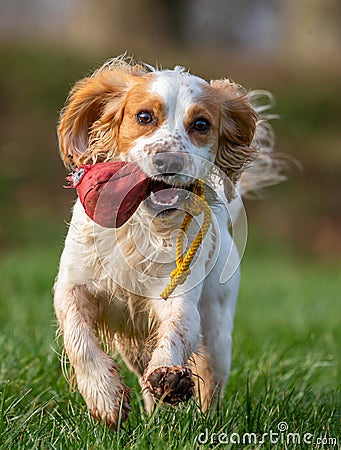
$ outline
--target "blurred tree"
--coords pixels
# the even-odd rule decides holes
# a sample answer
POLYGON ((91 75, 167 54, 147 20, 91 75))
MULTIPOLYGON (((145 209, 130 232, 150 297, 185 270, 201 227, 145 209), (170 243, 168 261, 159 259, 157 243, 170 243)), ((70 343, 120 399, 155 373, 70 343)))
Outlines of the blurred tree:
POLYGON ((124 2, 126 7, 122 9, 123 16, 122 33, 131 32, 137 38, 149 43, 157 41, 175 45, 182 43, 184 35, 183 31, 184 27, 184 21, 186 5, 186 1, 178 0, 168 1, 170 0, 143 0, 127 7, 127 1, 124 2))
POLYGON ((292 56, 295 63, 302 58, 307 61, 331 58, 339 51, 341 36, 341 0, 298 0, 291 2, 284 0, 103 0, 60 0, 56 2, 49 0, 0 0, 0 39, 7 42, 13 40, 54 42, 71 48, 75 46, 82 50, 109 48, 156 48, 166 45, 170 47, 205 48, 242 50, 247 55, 284 55, 289 62, 292 56))
POLYGON ((282 34, 283 20, 282 12, 283 4, 282 0, 255 0, 251 2, 250 0, 216 0, 212 1, 202 0, 189 0, 188 5, 187 17, 186 38, 189 43, 194 46, 200 45, 213 46, 216 48, 230 48, 247 52, 273 53, 280 43, 282 34))

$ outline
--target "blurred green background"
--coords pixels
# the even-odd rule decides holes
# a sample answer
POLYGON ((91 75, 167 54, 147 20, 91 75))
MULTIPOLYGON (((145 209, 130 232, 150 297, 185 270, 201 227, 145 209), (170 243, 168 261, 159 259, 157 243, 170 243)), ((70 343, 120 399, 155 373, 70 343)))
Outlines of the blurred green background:
POLYGON ((299 165, 289 163, 288 182, 267 191, 262 201, 246 202, 251 233, 257 232, 257 239, 274 239, 312 258, 320 265, 339 260, 341 247, 340 169, 341 165, 340 138, 340 81, 341 3, 336 0, 263 1, 182 1, 146 0, 139 2, 118 0, 94 1, 63 0, 54 5, 46 0, 2 1, 0 25, 0 121, 1 137, 0 196, 1 208, 0 231, 0 253, 28 246, 53 245, 61 240, 64 225, 62 218, 68 216, 72 193, 62 188, 66 174, 59 160, 55 129, 59 112, 73 83, 90 72, 108 58, 126 51, 142 61, 167 67, 179 64, 206 78, 230 77, 248 89, 263 88, 273 91, 276 101, 275 111, 281 118, 273 122, 277 138, 277 151, 297 160, 299 165))
MULTIPOLYGON (((272 122, 277 138, 276 150, 288 159, 287 181, 265 191, 261 199, 245 201, 249 224, 248 261, 256 266, 269 248, 271 264, 279 263, 289 255, 287 265, 301 268, 313 264, 316 273, 327 267, 340 274, 341 250, 340 228, 341 220, 340 196, 341 140, 340 114, 341 94, 340 28, 341 4, 338 0, 295 1, 271 0, 240 1, 236 0, 188 1, 145 0, 140 2, 117 0, 61 0, 58 5, 46 0, 8 1, 1 0, 0 37, 0 124, 1 130, 0 153, 0 254, 5 265, 7 258, 21 263, 23 271, 37 254, 40 265, 52 267, 45 285, 53 285, 71 206, 75 196, 71 190, 63 189, 66 173, 59 156, 55 129, 60 111, 71 87, 76 80, 89 74, 108 58, 126 52, 145 62, 171 68, 178 64, 207 79, 229 77, 250 89, 266 88, 274 94, 276 104, 274 110, 281 118, 272 122)), ((13 303, 7 292, 3 298, 2 318, 5 324, 13 303)), ((329 294, 320 290, 320 301, 329 294)))
POLYGON ((52 285, 74 194, 63 188, 66 172, 59 159, 55 129, 59 113, 71 87, 76 80, 89 74, 105 60, 126 51, 142 61, 168 68, 178 64, 207 79, 229 77, 250 89, 264 88, 273 92, 276 102, 274 110, 281 118, 272 122, 277 138, 276 151, 288 158, 287 182, 265 191, 262 200, 245 201, 249 223, 249 256, 257 265, 257 257, 268 247, 277 261, 287 252, 299 259, 301 267, 314 263, 315 269, 340 266, 341 246, 340 232, 341 216, 340 200, 341 136, 340 118, 341 90, 340 32, 341 4, 338 0, 324 0, 287 2, 283 0, 227 1, 188 1, 145 0, 140 2, 117 0, 96 1, 92 0, 63 0, 55 4, 46 0, 30 0, 23 4, 20 0, 2 1, 0 24, 0 127, 1 131, 0 152, 0 253, 3 262, 9 257, 30 263, 30 258, 41 251, 42 264, 49 262, 54 269, 49 276, 52 285))
MULTIPOLYGON (((160 0, 60 0, 56 3, 45 0, 0 0, 0 131, 0 331, 3 353, 0 367, 1 383, 17 379, 13 396, 30 385, 31 375, 21 374, 27 360, 25 355, 43 346, 41 360, 50 366, 49 372, 59 374, 58 360, 51 350, 55 328, 52 309, 52 287, 75 194, 64 188, 66 172, 59 158, 55 130, 59 112, 75 80, 87 75, 107 59, 126 51, 141 61, 166 67, 180 65, 207 79, 229 77, 250 89, 264 88, 272 92, 276 100, 274 111, 281 118, 272 122, 277 138, 276 150, 288 159, 287 182, 265 191, 261 199, 245 201, 249 225, 249 241, 242 264, 244 272, 237 315, 234 368, 238 372, 247 366, 249 358, 259 357, 261 347, 272 341, 282 349, 295 348, 299 360, 309 353, 309 361, 327 361, 319 373, 321 385, 335 384, 340 340, 341 244, 340 234, 341 105, 341 2, 337 0, 176 0, 172 1, 160 0)), ((41 381, 46 376, 47 368, 41 367, 32 396, 38 395, 41 381)), ((56 388, 57 395, 67 390, 66 386, 56 388)))

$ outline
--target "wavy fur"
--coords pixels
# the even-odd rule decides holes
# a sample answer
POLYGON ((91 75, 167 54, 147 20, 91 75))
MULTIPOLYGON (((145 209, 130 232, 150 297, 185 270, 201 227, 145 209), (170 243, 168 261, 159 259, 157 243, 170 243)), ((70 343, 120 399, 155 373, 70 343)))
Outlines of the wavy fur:
MULTIPOLYGON (((281 167, 273 151, 273 132, 268 122, 272 96, 262 91, 247 92, 237 84, 225 79, 207 82, 186 72, 182 67, 166 70, 136 63, 130 58, 121 56, 109 60, 90 76, 76 83, 61 114, 58 130, 61 157, 69 170, 81 164, 120 160, 137 162, 151 180, 190 190, 189 179, 204 177, 210 187, 206 189, 206 198, 214 213, 214 220, 191 266, 191 273, 183 285, 177 287, 169 300, 164 301, 159 295, 168 283, 174 264, 176 231, 181 224, 187 200, 180 200, 170 189, 163 204, 161 194, 151 207, 144 201, 131 218, 119 229, 107 229, 95 224, 86 214, 79 200, 75 204, 55 286, 54 306, 72 372, 70 382, 75 381, 93 417, 115 427, 128 416, 130 393, 119 375, 119 369, 110 355, 115 347, 140 380, 147 410, 152 412, 155 397, 173 403, 187 400, 194 392, 190 368, 196 375, 196 389, 201 395, 202 410, 212 407, 220 398, 228 378, 231 361, 233 319, 239 284, 239 255, 228 229, 229 217, 221 181, 225 176, 225 194, 230 201, 233 197, 235 185, 240 181, 242 192, 247 193, 282 179, 281 167), (175 153, 183 154, 181 171, 167 170, 159 174, 154 156, 165 158, 162 162, 167 165, 167 155, 175 153), (160 215, 155 205, 169 204, 169 198, 176 207, 166 215, 160 215), (152 119, 144 124, 138 121, 142 110, 152 119), (202 171, 200 160, 215 168, 206 172, 202 171)), ((187 234, 188 241, 192 242, 200 226, 200 217, 193 220, 187 234)), ((63 357, 63 372, 67 366, 63 357)))

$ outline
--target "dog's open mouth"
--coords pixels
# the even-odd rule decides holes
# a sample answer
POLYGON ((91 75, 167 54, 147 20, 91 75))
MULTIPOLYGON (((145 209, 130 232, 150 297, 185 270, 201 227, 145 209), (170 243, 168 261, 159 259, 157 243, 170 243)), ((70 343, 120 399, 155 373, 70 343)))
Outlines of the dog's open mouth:
POLYGON ((145 201, 147 207, 159 212, 170 213, 183 208, 184 202, 189 198, 194 184, 190 184, 185 186, 178 186, 166 183, 166 182, 159 180, 152 179, 149 186, 149 194, 145 201))

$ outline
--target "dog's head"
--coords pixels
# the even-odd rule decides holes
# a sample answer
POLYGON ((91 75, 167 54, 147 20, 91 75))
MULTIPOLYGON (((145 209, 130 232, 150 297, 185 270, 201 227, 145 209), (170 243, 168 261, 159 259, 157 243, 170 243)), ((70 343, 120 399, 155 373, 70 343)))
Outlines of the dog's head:
POLYGON ((193 179, 198 177, 198 165, 194 162, 200 158, 214 163, 223 170, 233 184, 237 181, 244 167, 253 157, 255 151, 251 145, 255 130, 257 115, 239 86, 228 80, 214 80, 209 83, 177 66, 174 70, 156 70, 128 62, 120 57, 108 62, 90 77, 80 80, 73 88, 61 116, 58 132, 61 154, 66 166, 120 160, 138 162, 145 173, 154 180, 148 206, 155 209, 167 205, 176 208, 183 199, 179 191, 165 188, 181 187, 189 190, 193 179))

